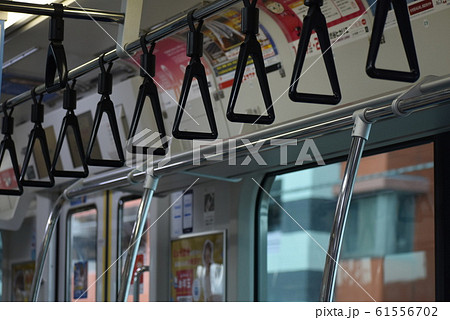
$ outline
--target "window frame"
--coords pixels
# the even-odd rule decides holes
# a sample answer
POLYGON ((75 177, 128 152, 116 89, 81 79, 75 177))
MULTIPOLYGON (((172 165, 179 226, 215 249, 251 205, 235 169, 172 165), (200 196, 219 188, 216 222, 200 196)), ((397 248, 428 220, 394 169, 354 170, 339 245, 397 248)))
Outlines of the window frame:
MULTIPOLYGON (((435 301, 450 301, 450 275, 444 271, 450 269, 450 235, 447 231, 450 227, 450 215, 445 215, 445 209, 450 207, 450 198, 445 196, 450 193, 450 131, 438 134, 394 144, 364 150, 362 157, 366 157, 408 148, 417 146, 429 143, 433 143, 434 157, 434 175, 435 235, 435 301)), ((267 275, 267 222, 262 220, 263 215, 267 221, 270 198, 260 187, 256 200, 255 213, 255 230, 254 297, 254 302, 263 301, 267 301, 265 283, 261 278, 267 275)), ((262 180, 261 185, 264 190, 269 190, 275 180, 276 176, 288 173, 301 171, 317 167, 319 165, 315 163, 310 163, 299 168, 294 166, 278 170, 267 172, 262 180)), ((326 165, 347 161, 348 155, 336 157, 324 158, 326 165)))
POLYGON ((117 264, 117 276, 116 274, 117 285, 116 283, 117 288, 120 288, 120 284, 122 269, 122 256, 121 258, 122 250, 121 242, 122 232, 122 224, 123 220, 124 208, 125 203, 139 199, 142 199, 142 196, 138 195, 128 195, 120 198, 118 202, 117 217, 117 235, 116 233, 117 239, 117 255, 118 259, 117 264))

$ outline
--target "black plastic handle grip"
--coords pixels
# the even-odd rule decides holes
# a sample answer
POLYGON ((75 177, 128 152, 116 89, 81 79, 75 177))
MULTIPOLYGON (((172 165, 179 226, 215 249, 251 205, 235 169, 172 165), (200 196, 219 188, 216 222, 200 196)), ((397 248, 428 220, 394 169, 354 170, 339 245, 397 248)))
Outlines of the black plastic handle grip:
POLYGON ((410 20, 406 0, 397 0, 393 1, 389 0, 377 0, 376 9, 372 33, 366 66, 366 72, 369 77, 373 78, 405 82, 414 82, 419 79, 420 75, 419 67, 410 20), (392 2, 404 48, 410 70, 410 72, 382 69, 379 69, 375 67, 377 57, 382 38, 384 28, 388 11, 392 2))
POLYGON ((31 120, 35 123, 34 127, 31 132, 30 135, 20 177, 20 181, 23 186, 52 188, 55 183, 54 178, 51 172, 51 161, 45 131, 42 127, 41 123, 43 122, 44 112, 43 105, 41 104, 43 96, 41 94, 39 102, 36 98, 35 89, 33 89, 32 92, 33 103, 31 120), (41 150, 48 176, 48 181, 28 180, 26 177, 30 160, 33 153, 36 140, 39 140, 41 150))
POLYGON ((54 13, 50 19, 49 34, 49 40, 51 41, 48 48, 45 75, 45 85, 47 93, 52 93, 65 88, 68 81, 68 70, 65 52, 62 42, 64 35, 64 22, 62 18, 63 14, 63 4, 53 4, 54 8, 54 13), (59 81, 55 82, 56 73, 58 73, 59 81))
POLYGON ((192 58, 189 65, 187 67, 182 87, 181 94, 174 122, 172 133, 175 138, 180 139, 194 140, 197 139, 216 139, 218 135, 218 132, 208 87, 205 70, 199 58, 198 59, 192 58), (200 132, 182 131, 179 129, 187 100, 193 77, 197 79, 201 94, 203 103, 211 132, 200 132))
POLYGON ((63 120, 59 135, 51 168, 51 172, 54 176, 61 177, 83 178, 89 176, 89 170, 87 164, 79 125, 78 120, 74 112, 76 105, 76 91, 74 90, 75 82, 74 80, 71 89, 67 84, 65 92, 64 90, 63 108, 67 110, 66 114, 63 120), (56 168, 66 134, 69 127, 72 128, 79 157, 82 163, 83 171, 57 170, 56 168))
POLYGON ((191 31, 188 33, 187 52, 187 56, 192 57, 188 66, 187 66, 184 78, 179 102, 176 114, 172 131, 173 136, 178 139, 194 140, 197 139, 216 139, 218 135, 218 132, 214 115, 206 77, 205 69, 201 62, 200 57, 202 56, 203 42, 203 35, 200 31, 203 23, 201 19, 196 29, 193 22, 193 10, 188 15, 188 23, 191 31), (194 77, 197 79, 203 103, 211 132, 183 131, 179 129, 191 86, 192 80, 194 77))
POLYGON ((45 78, 45 82, 46 92, 51 93, 65 88, 68 80, 68 73, 66 57, 63 45, 59 43, 53 43, 53 42, 49 44, 47 56, 45 78), (55 77, 57 71, 59 78, 59 82, 55 82, 55 77))
POLYGON ((113 103, 107 95, 98 103, 95 116, 92 130, 86 154, 86 164, 94 166, 117 167, 121 167, 125 164, 125 159, 123 151, 116 117, 113 103), (103 114, 106 114, 108 117, 115 145, 117 152, 118 160, 102 159, 95 159, 91 158, 91 154, 95 143, 100 126, 103 114))
POLYGON ((233 122, 263 124, 270 124, 274 122, 275 116, 266 72, 262 52, 261 46, 258 41, 256 35, 259 30, 259 10, 255 7, 257 0, 251 3, 247 0, 244 0, 244 7, 241 12, 242 21, 241 26, 241 31, 246 34, 245 40, 241 45, 238 58, 236 71, 226 114, 228 120, 233 122), (237 100, 243 77, 249 56, 252 58, 255 68, 266 109, 267 115, 261 115, 243 114, 235 113, 234 110, 237 100))
POLYGON ((101 72, 98 78, 98 91, 102 96, 97 106, 92 130, 86 153, 86 163, 93 166, 116 167, 121 167, 125 164, 125 159, 124 155, 114 108, 114 105, 109 96, 112 92, 112 77, 111 73, 112 63, 110 63, 108 69, 105 68, 104 63, 104 53, 99 59, 99 63, 101 72), (118 158, 117 160, 105 159, 93 159, 91 156, 97 137, 103 114, 107 114, 118 158))
POLYGON ((63 119, 62 125, 57 143, 55 150, 55 153, 51 169, 52 174, 57 177, 64 177, 83 178, 89 176, 89 170, 87 165, 85 161, 85 155, 78 120, 73 111, 67 111, 66 115, 63 119), (67 130, 70 126, 73 131, 77 148, 78 153, 80 158, 82 162, 83 171, 57 170, 56 167, 62 147, 67 130))
MULTIPOLYGON (((140 39, 143 52, 141 56, 141 74, 144 78, 143 82, 140 87, 132 120, 128 137, 127 148, 128 152, 135 154, 149 154, 150 152, 154 155, 164 156, 166 154, 168 147, 164 122, 157 88, 154 82, 156 58, 153 54, 155 43, 152 44, 149 52, 147 49, 145 39, 145 35, 140 39), (160 140, 162 144, 162 147, 144 146, 135 146, 133 143, 138 141, 133 141, 138 127, 141 115, 145 102, 146 98, 149 98, 152 106, 154 116, 157 126, 160 140)), ((147 135, 143 138, 146 139, 147 135)))
POLYGON ((3 162, 6 151, 8 151, 10 156, 17 185, 17 189, 0 189, 0 195, 8 195, 19 196, 23 194, 23 188, 20 182, 20 172, 14 143, 10 135, 5 135, 4 139, 0 145, 0 166, 3 162))
POLYGON ((289 90, 289 96, 292 101, 299 102, 336 105, 341 101, 341 91, 335 65, 331 46, 325 17, 322 13, 320 7, 322 4, 322 0, 305 1, 305 5, 309 6, 308 12, 304 19, 300 39, 289 90), (301 74, 307 51, 310 38, 313 30, 316 31, 325 65, 333 94, 332 95, 305 93, 301 93, 296 91, 301 74))
MULTIPOLYGON (((15 178, 17 185, 17 189, 0 189, 0 194, 4 195, 8 195, 19 196, 23 194, 23 188, 20 182, 20 172, 16 154, 15 145, 11 137, 13 133, 14 127, 14 119, 11 115, 14 109, 13 108, 8 115, 7 108, 7 100, 2 105, 4 116, 1 130, 4 135, 4 138, 0 144, 0 167, 3 162, 6 151, 9 151, 10 158, 12 165, 15 178)), ((2 177, 2 182, 8 185, 12 185, 13 183, 12 179, 2 177)))
POLYGON ((41 125, 37 125, 32 129, 29 140, 20 177, 20 181, 23 186, 36 187, 40 187, 49 188, 53 187, 55 183, 54 178, 51 172, 51 163, 47 141, 45 132, 41 125), (29 162, 31 158, 36 140, 39 140, 44 161, 48 174, 48 181, 44 181, 26 180, 26 173, 28 168, 29 162))
POLYGON ((147 154, 151 152, 154 155, 164 156, 168 148, 168 143, 166 137, 166 133, 159 99, 156 84, 150 79, 145 78, 144 81, 140 87, 131 125, 128 137, 129 144, 127 145, 128 151, 134 154, 147 154), (162 146, 156 148, 151 146, 137 146, 133 145, 133 138, 136 134, 139 122, 146 98, 149 98, 152 106, 153 112, 159 133, 159 136, 162 146))

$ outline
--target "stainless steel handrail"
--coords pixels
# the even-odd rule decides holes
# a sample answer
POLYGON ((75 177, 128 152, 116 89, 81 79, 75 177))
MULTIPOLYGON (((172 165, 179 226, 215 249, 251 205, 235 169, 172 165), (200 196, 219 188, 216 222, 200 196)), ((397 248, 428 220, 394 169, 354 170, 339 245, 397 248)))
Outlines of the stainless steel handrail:
POLYGON ((50 214, 48 220, 43 241, 35 266, 35 272, 33 276, 31 292, 31 301, 37 301, 41 284, 41 280, 45 264, 45 260, 47 255, 50 244, 55 227, 59 218, 61 209, 66 199, 63 192, 57 199, 53 209, 50 214))
POLYGON ((140 204, 130 240, 129 246, 127 250, 127 257, 123 268, 117 300, 119 302, 126 302, 128 296, 136 258, 144 228, 150 208, 152 197, 157 187, 158 181, 158 177, 154 176, 153 173, 148 173, 144 185, 144 193, 140 204))
MULTIPOLYGON (((355 111, 366 108, 366 118, 370 121, 377 121, 397 117, 397 116, 392 110, 392 101, 399 96, 400 92, 395 93, 348 106, 344 108, 332 110, 319 115, 315 115, 302 119, 246 135, 242 137, 238 136, 238 140, 233 140, 233 146, 230 148, 230 141, 226 140, 213 144, 202 149, 202 153, 207 154, 216 159, 221 157, 227 161, 227 157, 232 153, 237 157, 248 152, 247 145, 240 138, 246 138, 253 144, 257 142, 264 142, 259 151, 264 151, 275 147, 269 143, 274 139, 284 139, 291 138, 299 140, 317 137, 332 132, 351 128, 353 124, 353 120, 352 116, 355 111), (220 153, 215 150, 222 150, 220 153), (220 143, 221 147, 217 147, 220 143)), ((403 100, 399 102, 399 110, 405 113, 413 112, 438 106, 444 103, 450 103, 450 76, 445 76, 435 81, 424 83, 421 87, 426 87, 426 90, 421 90, 429 93, 403 100), (438 88, 442 88, 444 83, 446 84, 445 89, 437 91, 432 91, 432 84, 435 83, 438 88)), ((158 161, 155 162, 155 173, 160 176, 165 174, 187 170, 193 167, 192 155, 192 151, 189 151, 173 156, 169 162, 160 167, 156 166, 158 161)), ((216 164, 220 162, 215 160, 209 163, 216 164)), ((207 159, 201 158, 200 163, 204 162, 207 159)))
POLYGON ((148 266, 143 266, 139 268, 138 268, 135 273, 134 276, 134 293, 133 298, 134 302, 139 302, 139 298, 140 292, 139 294, 140 284, 140 277, 144 272, 148 272, 150 271, 150 267, 148 266))
MULTIPOLYGON (((86 8, 77 8, 64 6, 63 17, 67 18, 78 19, 91 20, 93 19, 97 21, 108 22, 123 23, 125 17, 124 13, 120 13, 86 8)), ((50 16, 54 14, 54 7, 51 5, 12 1, 0 1, 0 11, 12 12, 36 15, 43 15, 50 16)))
POLYGON ((339 193, 335 213, 333 225, 330 236, 328 252, 326 258, 320 296, 320 301, 325 302, 329 302, 333 300, 338 263, 342 246, 342 242, 352 196, 354 185, 365 144, 369 135, 372 123, 366 120, 364 109, 354 113, 355 124, 353 128, 351 145, 346 166, 339 193))

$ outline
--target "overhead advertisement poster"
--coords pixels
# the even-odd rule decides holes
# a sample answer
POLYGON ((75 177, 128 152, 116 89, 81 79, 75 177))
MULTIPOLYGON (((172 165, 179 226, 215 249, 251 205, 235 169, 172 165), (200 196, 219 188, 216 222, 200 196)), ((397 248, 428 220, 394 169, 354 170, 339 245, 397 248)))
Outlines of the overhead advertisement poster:
MULTIPOLYGON (((212 17, 205 21, 203 29, 204 35, 204 48, 205 54, 209 57, 217 79, 219 89, 224 89, 232 86, 241 43, 245 40, 245 35, 241 33, 241 18, 240 9, 232 8, 222 13, 212 17)), ((261 24, 257 38, 261 45, 266 71, 267 72, 278 70, 280 66, 280 60, 274 42, 265 28, 261 24)), ((243 81, 256 78, 256 73, 252 59, 250 57, 243 77, 243 81)))
POLYGON ((171 301, 184 302, 204 302, 225 301, 225 277, 226 273, 225 266, 225 256, 226 252, 225 245, 225 231, 219 231, 179 237, 171 242, 171 268, 170 283, 171 301))
MULTIPOLYGON (((341 45, 356 40, 369 34, 369 29, 370 13, 367 12, 362 0, 326 0, 321 8, 321 10, 326 19, 331 44, 335 46, 341 45)), ((289 43, 292 44, 292 49, 296 52, 301 31, 303 18, 307 15, 308 7, 304 5, 304 0, 262 0, 261 9, 271 16, 283 31, 289 43)), ((315 31, 311 36, 307 55, 319 54, 321 50, 315 31)))

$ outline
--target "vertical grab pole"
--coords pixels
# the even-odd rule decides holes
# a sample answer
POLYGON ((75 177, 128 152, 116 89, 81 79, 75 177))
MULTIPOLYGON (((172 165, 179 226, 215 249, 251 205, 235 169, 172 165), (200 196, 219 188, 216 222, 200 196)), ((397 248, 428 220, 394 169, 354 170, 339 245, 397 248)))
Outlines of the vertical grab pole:
POLYGON ((117 301, 120 302, 126 302, 131 284, 135 262, 143 231, 150 207, 153 195, 157 187, 159 177, 153 175, 152 169, 147 175, 144 184, 144 193, 140 204, 130 240, 126 259, 121 278, 121 281, 117 301))
POLYGON ((330 302, 333 300, 338 263, 340 255, 343 237, 350 204, 352 196, 354 184, 362 154, 365 144, 368 139, 372 123, 365 116, 365 109, 356 111, 353 115, 354 123, 352 134, 352 140, 347 163, 339 194, 335 212, 335 215, 328 248, 322 281, 320 296, 320 302, 330 302))
POLYGON ((55 227, 60 216, 61 209, 65 202, 66 198, 66 194, 62 193, 58 198, 49 216, 46 227, 43 242, 36 263, 35 272, 33 278, 31 292, 31 302, 37 302, 40 288, 41 284, 41 280, 44 268, 46 258, 52 237, 55 227))

